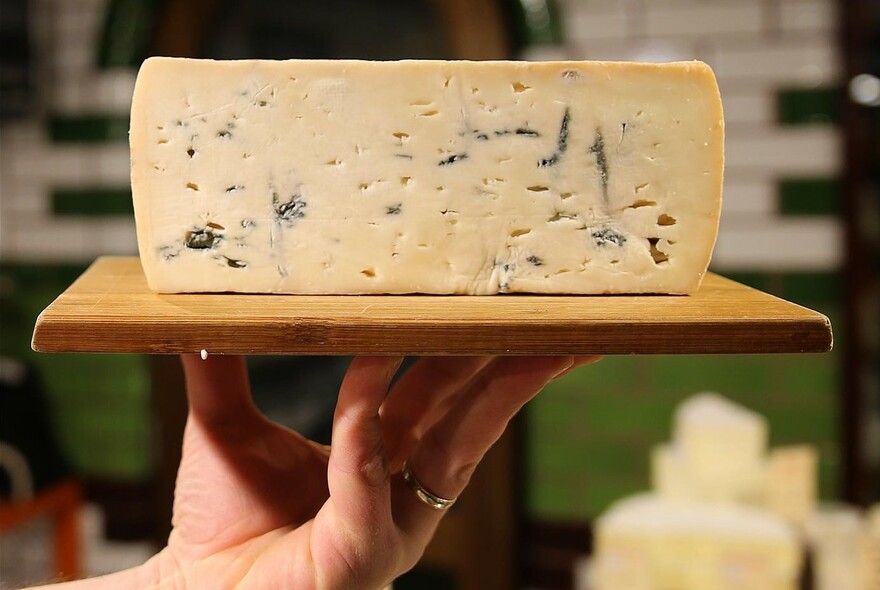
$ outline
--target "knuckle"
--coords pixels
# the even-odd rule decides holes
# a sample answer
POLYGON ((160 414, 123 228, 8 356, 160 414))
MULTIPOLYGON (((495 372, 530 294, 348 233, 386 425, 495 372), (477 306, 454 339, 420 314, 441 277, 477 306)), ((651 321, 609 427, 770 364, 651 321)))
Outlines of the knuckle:
POLYGON ((377 451, 368 454, 359 460, 358 469, 358 473, 362 481, 370 487, 375 488, 382 487, 389 478, 389 462, 385 452, 377 451))
POLYGON ((451 476, 452 484, 458 490, 463 490, 469 483, 479 464, 479 460, 474 460, 458 467, 453 472, 451 476))
POLYGON ((450 447, 447 437, 441 435, 437 429, 431 429, 420 441, 420 445, 424 454, 428 455, 432 462, 444 460, 449 455, 450 447))

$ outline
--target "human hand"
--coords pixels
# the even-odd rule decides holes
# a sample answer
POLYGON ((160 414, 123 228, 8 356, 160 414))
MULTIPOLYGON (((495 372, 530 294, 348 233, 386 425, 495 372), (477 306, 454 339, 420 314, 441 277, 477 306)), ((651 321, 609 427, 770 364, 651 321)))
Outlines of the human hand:
POLYGON ((420 359, 388 390, 402 358, 360 357, 352 362, 341 386, 333 423, 332 450, 266 419, 251 400, 245 361, 240 357, 209 356, 204 362, 194 355, 183 357, 190 407, 174 502, 173 529, 167 546, 138 572, 138 585, 196 589, 219 588, 373 589, 381 587, 416 564, 445 512, 421 502, 400 474, 405 461, 424 488, 442 497, 455 498, 462 492, 483 456, 503 432, 510 419, 551 380, 578 366, 595 362, 599 357, 496 358, 434 357, 420 359))

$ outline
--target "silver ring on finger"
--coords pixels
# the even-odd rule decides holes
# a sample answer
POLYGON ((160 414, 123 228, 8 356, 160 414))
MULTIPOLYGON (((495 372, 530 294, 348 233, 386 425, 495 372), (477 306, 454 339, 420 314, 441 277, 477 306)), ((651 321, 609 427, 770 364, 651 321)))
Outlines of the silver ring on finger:
POLYGON ((424 487, 413 474, 408 461, 403 464, 402 476, 404 480, 414 492, 417 498, 423 503, 436 510, 445 510, 449 508, 456 502, 457 498, 448 499, 437 495, 431 492, 424 487))

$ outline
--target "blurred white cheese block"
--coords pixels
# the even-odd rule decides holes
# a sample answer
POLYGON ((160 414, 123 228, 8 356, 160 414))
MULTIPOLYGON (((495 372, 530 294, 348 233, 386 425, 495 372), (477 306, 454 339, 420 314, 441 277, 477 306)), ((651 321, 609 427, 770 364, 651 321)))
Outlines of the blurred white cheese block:
POLYGON ((664 499, 693 499, 695 495, 694 485, 690 482, 681 457, 681 450, 673 443, 657 445, 651 451, 650 461, 651 489, 664 499))
POLYGON ((875 590, 879 587, 876 583, 880 577, 877 550, 877 537, 872 538, 871 513, 866 520, 858 507, 840 504, 821 505, 807 523, 806 530, 813 557, 813 589, 818 590, 875 590))
POLYGON ((675 411, 673 438, 679 450, 678 455, 682 464, 678 469, 684 473, 692 490, 691 497, 713 501, 757 501, 763 481, 768 440, 768 427, 766 418, 715 393, 703 393, 686 400, 675 411))
POLYGON ((815 447, 808 445, 794 445, 774 448, 770 451, 768 462, 765 489, 765 504, 768 509, 781 516, 787 521, 802 530, 811 516, 815 513, 817 504, 818 464, 818 453, 815 447))
POLYGON ((628 498, 613 505, 596 523, 596 563, 598 583, 597 590, 725 590, 729 589, 772 590, 793 590, 797 589, 802 557, 797 535, 782 519, 764 510, 730 504, 713 504, 667 500, 651 493, 628 498))
POLYGON ((720 210, 723 161, 723 119, 718 89, 711 68, 699 62, 656 64, 588 62, 493 62, 221 61, 151 58, 141 66, 133 99, 131 123, 132 186, 141 259, 150 288, 164 292, 209 291, 311 293, 692 293, 704 275, 716 238, 720 210))

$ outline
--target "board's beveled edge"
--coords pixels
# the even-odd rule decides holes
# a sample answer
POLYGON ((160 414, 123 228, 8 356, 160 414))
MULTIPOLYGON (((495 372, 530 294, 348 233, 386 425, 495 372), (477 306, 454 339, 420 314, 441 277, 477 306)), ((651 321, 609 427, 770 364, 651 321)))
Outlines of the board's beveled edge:
MULTIPOLYGON (((404 348, 383 342, 381 327, 363 324, 350 329, 340 323, 333 325, 315 318, 298 318, 299 327, 332 333, 333 338, 350 343, 326 348, 326 342, 298 343, 278 338, 287 345, 270 347, 263 345, 234 347, 225 344, 218 352, 242 354, 322 354, 327 355, 378 354, 705 354, 766 353, 823 353, 833 349, 833 334, 830 318, 818 312, 741 284, 720 275, 714 275, 727 282, 802 310, 800 316, 771 320, 757 320, 762 326, 774 328, 758 333, 763 337, 757 340, 752 332, 749 347, 731 346, 731 338, 715 339, 714 345, 703 347, 701 338, 677 349, 664 346, 630 345, 624 348, 607 344, 614 335, 614 322, 587 322, 591 336, 573 348, 547 348, 552 338, 543 339, 540 346, 528 345, 538 331, 552 330, 552 325, 522 325, 516 335, 519 340, 512 340, 505 334, 504 342, 516 347, 497 345, 488 349, 444 347, 442 339, 436 343, 438 328, 427 329, 434 332, 429 346, 412 346, 404 348)), ((31 343, 32 349, 38 352, 85 352, 167 354, 197 352, 204 347, 204 339, 200 344, 187 347, 144 342, 124 348, 112 337, 119 333, 113 319, 87 318, 65 319, 53 316, 54 307, 75 285, 80 284, 87 274, 114 259, 134 263, 136 257, 100 257, 67 290, 56 298, 37 318, 31 343), (70 326, 87 327, 86 331, 72 343, 62 336, 70 326), (113 341, 116 345, 104 346, 96 343, 113 341)), ((649 329, 681 330, 682 326, 702 329, 704 339, 717 333, 718 324, 693 322, 647 322, 643 325, 649 329)), ((463 338, 473 335, 476 324, 472 322, 442 325, 443 338, 458 334, 463 338)), ((396 329, 396 339, 402 334, 423 334, 426 329, 417 323, 401 323, 396 329)), ((161 322, 154 322, 148 333, 168 334, 181 329, 178 322, 170 321, 163 327, 161 322)), ((242 328, 233 321, 227 327, 231 334, 242 328)), ((289 332, 291 323, 275 322, 289 332)), ((673 331, 671 341, 681 341, 680 334, 673 331)), ((255 322, 245 323, 244 329, 252 329, 255 322)), ((413 336, 406 336, 414 342, 422 342, 413 336)), ((272 335, 264 328, 263 337, 272 335)), ((735 322, 724 328, 737 327, 735 322)), ((195 322, 190 325, 197 328, 200 324, 195 322)), ((741 332, 735 329, 730 335, 741 332)))
MULTIPOLYGON (((263 332, 264 339, 241 338, 242 326, 231 322, 213 342, 190 336, 175 341, 164 336, 180 328, 174 322, 152 326, 136 339, 112 340, 119 327, 112 322, 95 322, 89 326, 88 334, 79 338, 72 344, 64 339, 65 326, 76 322, 58 322, 42 331, 39 350, 47 352, 83 352, 167 354, 196 353, 202 349, 227 354, 290 354, 313 355, 393 354, 444 355, 487 354, 530 355, 563 354, 695 354, 790 353, 822 353, 831 349, 827 323, 818 320, 798 323, 800 330, 785 330, 785 322, 775 324, 772 330, 764 330, 764 338, 755 340, 753 329, 742 324, 733 326, 724 339, 715 338, 718 326, 712 324, 694 325, 683 340, 670 337, 681 332, 681 326, 672 324, 655 325, 656 335, 650 339, 622 339, 615 336, 621 325, 607 324, 571 333, 568 340, 537 335, 533 326, 521 326, 514 335, 507 332, 504 336, 486 337, 493 330, 492 326, 457 325, 435 330, 430 339, 419 326, 400 326, 393 341, 380 337, 385 333, 381 327, 358 327, 351 329, 321 329, 313 323, 305 322, 299 326, 299 333, 309 335, 285 339, 281 335, 290 333, 287 326, 278 325, 263 332), (268 347, 263 344, 267 339, 274 344, 268 347), (579 340, 578 334, 588 334, 579 340)), ((204 333, 207 326, 196 324, 187 333, 204 333)))
POLYGON ((52 350, 44 348, 41 344, 43 335, 42 330, 45 312, 53 305, 51 304, 39 314, 36 319, 33 333, 31 339, 31 349, 36 352, 53 352, 52 350))

